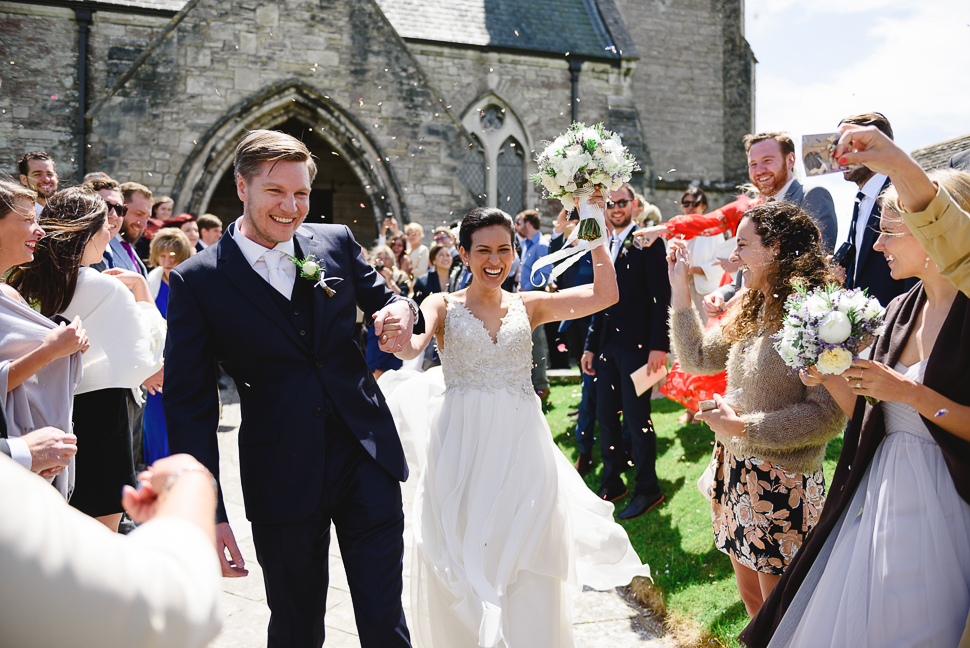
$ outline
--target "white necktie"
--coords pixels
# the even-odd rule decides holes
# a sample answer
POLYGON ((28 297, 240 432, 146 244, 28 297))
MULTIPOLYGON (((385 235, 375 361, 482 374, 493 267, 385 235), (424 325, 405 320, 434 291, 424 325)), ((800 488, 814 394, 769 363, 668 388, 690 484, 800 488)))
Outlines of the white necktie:
POLYGON ((619 244, 619 236, 614 234, 611 238, 611 253, 613 258, 615 259, 617 255, 619 244))
POLYGON ((267 279, 271 286, 288 299, 290 299, 293 287, 280 267, 280 263, 282 258, 282 252, 276 249, 270 249, 265 252, 262 257, 267 269, 267 279))

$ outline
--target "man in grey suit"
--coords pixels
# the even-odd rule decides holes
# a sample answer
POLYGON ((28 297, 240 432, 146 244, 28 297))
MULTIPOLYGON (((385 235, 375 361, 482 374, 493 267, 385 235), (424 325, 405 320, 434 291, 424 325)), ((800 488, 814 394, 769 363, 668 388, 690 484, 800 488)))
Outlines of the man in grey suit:
MULTIPOLYGON (((778 131, 746 135, 743 140, 747 154, 749 180, 755 185, 765 202, 784 201, 797 205, 814 218, 821 232, 823 249, 829 254, 833 251, 838 232, 838 226, 833 198, 826 188, 816 187, 806 190, 793 175, 796 157, 794 143, 789 135, 778 131)), ((715 316, 740 288, 740 272, 735 282, 722 287, 704 298, 704 307, 709 316, 715 316)))
POLYGON ((133 271, 147 277, 147 271, 146 267, 135 251, 134 246, 143 234, 147 225, 147 221, 151 213, 153 193, 146 187, 138 183, 128 182, 120 186, 126 209, 120 231, 110 242, 109 246, 111 250, 114 267, 133 271))

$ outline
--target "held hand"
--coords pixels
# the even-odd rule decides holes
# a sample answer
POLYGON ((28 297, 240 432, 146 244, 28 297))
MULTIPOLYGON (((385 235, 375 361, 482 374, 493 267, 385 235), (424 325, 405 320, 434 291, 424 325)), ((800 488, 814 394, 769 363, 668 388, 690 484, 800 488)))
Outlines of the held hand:
POLYGON ((375 334, 381 342, 380 347, 383 352, 394 353, 402 350, 410 341, 415 321, 414 316, 408 303, 404 299, 399 299, 374 314, 375 326, 375 334))
POLYGON ((567 216, 568 212, 564 208, 560 211, 554 226, 553 232, 556 234, 562 233, 566 228, 567 220, 567 216))
POLYGON ((715 433, 727 436, 745 437, 745 423, 719 394, 714 394, 713 399, 717 405, 715 409, 695 413, 694 420, 706 423, 715 433))
POLYGON ((688 281, 690 274, 690 261, 689 254, 685 242, 678 240, 672 240, 667 256, 668 268, 668 276, 672 287, 675 286, 689 286, 688 281))
POLYGON ((660 370, 666 363, 666 351, 651 350, 648 357, 647 373, 650 374, 660 370))
POLYGON ((53 427, 45 427, 33 431, 21 437, 27 444, 32 459, 31 470, 38 473, 47 478, 60 474, 70 463, 71 458, 77 453, 77 437, 53 427))
POLYGON ((142 383, 143 386, 147 388, 148 392, 153 395, 162 393, 163 389, 164 365, 159 371, 151 376, 142 383))
POLYGON ((723 310, 724 301, 723 296, 719 293, 715 292, 704 296, 702 304, 708 318, 718 318, 723 310))
POLYGON ((804 385, 808 387, 813 387, 821 385, 829 380, 831 376, 822 374, 813 366, 799 370, 799 378, 804 385))
POLYGON ((856 396, 865 396, 881 401, 908 403, 909 397, 915 395, 921 385, 907 378, 901 374, 881 363, 867 360, 861 359, 855 361, 850 368, 843 372, 842 377, 846 379, 856 396))
POLYGON ((220 561, 223 576, 229 578, 246 577, 249 572, 245 567, 245 563, 228 522, 216 524, 216 546, 220 561), (225 555, 228 550, 228 557, 225 555))
POLYGON ((580 365, 583 372, 588 375, 595 376, 596 372, 594 366, 595 353, 585 350, 580 359, 580 365))
POLYGON ((155 515, 163 494, 166 482, 172 475, 189 470, 198 470, 203 468, 202 464, 188 454, 177 454, 159 460, 137 476, 138 484, 138 489, 125 485, 122 492, 122 503, 123 507, 134 521, 141 523, 152 519, 155 515))
POLYGON ((70 325, 60 324, 57 328, 50 330, 41 346, 49 348, 55 359, 69 356, 78 351, 86 351, 89 347, 89 342, 85 331, 82 327, 80 318, 76 316, 70 325))

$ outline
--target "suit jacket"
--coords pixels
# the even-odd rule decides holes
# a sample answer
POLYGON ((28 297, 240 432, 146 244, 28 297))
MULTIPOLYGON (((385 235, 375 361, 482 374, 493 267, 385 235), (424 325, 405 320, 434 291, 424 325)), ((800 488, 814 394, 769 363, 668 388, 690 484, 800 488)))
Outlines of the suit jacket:
MULTIPOLYGON (((135 257, 137 264, 132 263, 131 257, 116 236, 108 243, 112 253, 112 259, 113 267, 120 268, 137 272, 147 277, 147 270, 143 262, 138 256, 137 252, 135 252, 135 257)), ((134 246, 132 248, 134 252, 134 246)))
POLYGON ((820 187, 814 187, 807 191, 796 178, 792 183, 782 200, 797 205, 814 218, 822 234, 822 246, 825 252, 829 254, 833 252, 838 233, 838 226, 833 198, 826 188, 820 187))
POLYGON ((633 240, 632 231, 624 241, 624 246, 614 263, 619 294, 619 302, 593 315, 586 341, 585 350, 597 353, 612 341, 615 353, 634 352, 642 350, 667 352, 670 348, 667 319, 671 290, 667 274, 666 252, 662 245, 655 245, 642 249, 629 245, 633 240))
POLYGON ((948 167, 953 169, 970 172, 970 150, 966 150, 951 157, 948 162, 948 167))
MULTIPOLYGON (((860 484, 885 434, 885 424, 882 404, 871 406, 859 396, 849 427, 845 433, 843 450, 819 522, 806 537, 801 547, 758 613, 740 636, 742 644, 751 647, 767 645, 819 553, 860 484)), ((927 361, 924 380, 926 386, 961 404, 970 404, 970 299, 958 292, 927 361)), ((872 348, 872 359, 893 367, 898 361, 909 337, 914 333, 926 297, 921 283, 889 305, 886 316, 886 333, 876 340, 872 348)), ((960 496, 970 503, 970 442, 944 431, 931 420, 921 419, 941 449, 946 466, 960 496)))
POLYGON ((413 290, 413 298, 417 304, 421 304, 431 294, 443 292, 438 275, 436 270, 432 267, 425 273, 415 279, 413 290))
MULTIPOLYGON (((233 224, 219 243, 188 259, 170 273, 166 359, 166 382, 163 399, 171 452, 189 452, 218 477, 219 460, 217 438, 219 400, 215 374, 217 361, 235 381, 239 389, 242 419, 238 438, 242 486, 248 519, 257 523, 285 523, 303 520, 314 511, 323 488, 322 458, 325 448, 325 414, 339 416, 372 458, 393 477, 403 482, 409 474, 403 450, 385 399, 353 338, 358 305, 369 322, 372 313, 400 298, 387 289, 383 278, 360 256, 360 248, 347 227, 335 225, 304 225, 296 232, 294 244, 301 256, 315 255, 327 276, 343 279, 330 285, 336 292, 331 298, 320 288, 312 288, 312 350, 271 294, 274 289, 254 271, 233 239, 233 224)), ((216 515, 221 522, 227 519, 221 495, 216 515)), ((420 333, 423 320, 414 329, 420 333)))
MULTIPOLYGON (((896 297, 906 292, 914 286, 918 280, 914 278, 907 280, 896 280, 892 278, 888 263, 883 255, 873 250, 873 246, 880 233, 881 206, 877 200, 867 220, 861 248, 858 252, 858 270, 856 270, 856 261, 853 259, 846 271, 846 286, 850 288, 860 288, 867 289, 867 294, 877 298, 882 305, 886 306, 896 297)), ((879 193, 883 191, 892 183, 887 179, 879 193)))

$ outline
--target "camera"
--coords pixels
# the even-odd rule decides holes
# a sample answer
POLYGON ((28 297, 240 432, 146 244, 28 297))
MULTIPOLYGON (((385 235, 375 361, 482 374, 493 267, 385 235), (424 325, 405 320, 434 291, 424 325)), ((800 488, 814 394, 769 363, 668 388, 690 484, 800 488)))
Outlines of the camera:
POLYGON ((855 253, 854 243, 846 241, 833 256, 833 262, 847 269, 854 259, 855 253))
POLYGON ((382 273, 385 268, 385 265, 381 262, 377 262, 374 267, 377 272, 378 273, 382 273))

